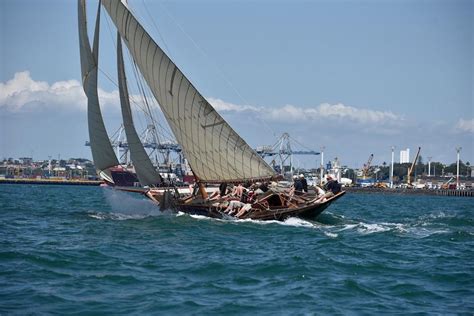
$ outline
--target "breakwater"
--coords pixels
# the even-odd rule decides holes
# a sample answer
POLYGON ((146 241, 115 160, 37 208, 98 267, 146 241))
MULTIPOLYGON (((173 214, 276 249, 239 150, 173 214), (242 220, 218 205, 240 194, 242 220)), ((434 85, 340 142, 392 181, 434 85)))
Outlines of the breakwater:
POLYGON ((24 179, 0 179, 0 184, 18 184, 53 185, 71 185, 92 186, 99 186, 103 181, 88 180, 84 180, 50 179, 30 179, 26 178, 24 179))
POLYGON ((393 188, 395 189, 387 188, 372 188, 368 187, 364 188, 358 187, 347 187, 343 189, 348 192, 357 193, 374 193, 387 194, 410 195, 428 195, 447 196, 470 197, 474 197, 474 190, 470 189, 464 190, 442 189, 426 189, 404 188, 393 188))

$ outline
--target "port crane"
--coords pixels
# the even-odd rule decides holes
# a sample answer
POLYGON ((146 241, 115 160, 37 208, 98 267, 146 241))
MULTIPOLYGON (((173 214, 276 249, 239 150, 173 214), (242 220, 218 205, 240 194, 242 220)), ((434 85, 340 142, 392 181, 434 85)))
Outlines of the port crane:
MULTIPOLYGON (((169 141, 165 141, 159 142, 155 126, 150 123, 140 136, 140 139, 144 147, 151 150, 149 154, 150 157, 155 156, 155 163, 158 164, 158 158, 156 155, 158 152, 164 154, 164 159, 163 163, 167 165, 170 164, 170 156, 171 152, 177 153, 179 157, 179 163, 183 163, 183 159, 181 146, 175 142, 169 141)), ((117 151, 117 155, 122 163, 128 164, 128 154, 129 148, 126 138, 123 123, 119 128, 110 138, 111 145, 117 151)), ((90 142, 86 141, 86 146, 90 146, 90 142)))
MULTIPOLYGON (((319 155, 320 153, 313 150, 304 151, 302 150, 292 150, 290 143, 290 136, 288 133, 284 133, 277 141, 274 145, 270 146, 261 146, 256 148, 255 151, 263 158, 268 157, 272 157, 277 156, 279 162, 280 172, 283 176, 284 172, 284 164, 289 162, 290 169, 290 173, 293 174, 293 166, 292 155, 319 155)), ((273 159, 272 164, 274 165, 276 164, 275 159, 273 159)))
POLYGON ((417 153, 413 162, 410 168, 408 169, 407 174, 407 186, 411 186, 411 173, 412 173, 415 166, 420 153, 421 147, 418 147, 417 153))
POLYGON ((371 163, 373 159, 374 154, 371 154, 368 159, 367 163, 365 164, 364 165, 362 171, 362 176, 364 180, 366 179, 371 165, 371 163))

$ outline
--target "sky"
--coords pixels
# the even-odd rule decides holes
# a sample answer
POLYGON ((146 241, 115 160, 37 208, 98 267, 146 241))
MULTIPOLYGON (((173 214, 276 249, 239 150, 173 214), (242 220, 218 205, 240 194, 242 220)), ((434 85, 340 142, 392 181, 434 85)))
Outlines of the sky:
MULTIPOLYGON (((200 91, 242 137, 253 147, 274 144, 282 133, 289 132, 293 149, 318 151, 324 146, 325 160, 337 157, 346 166, 361 167, 373 152, 375 165, 391 161, 391 146, 395 146, 395 162, 399 161, 399 150, 410 148, 412 155, 420 145, 422 157, 449 164, 456 161, 456 147, 461 147, 462 161, 474 162, 474 1, 443 0, 321 1, 281 0, 191 1, 129 0, 129 5, 148 31, 200 91)), ((88 137, 86 111, 87 102, 81 86, 77 22, 77 2, 70 0, 1 0, 0 8, 0 158, 32 156, 36 159, 82 157, 91 158, 90 149, 84 145, 88 137)), ((102 109, 109 135, 120 127, 120 114, 115 75, 115 28, 102 9, 99 83, 102 109)), ((294 156, 295 165, 307 168, 319 166, 319 156, 294 156)), ((98 1, 88 1, 88 18, 91 37, 98 1)))

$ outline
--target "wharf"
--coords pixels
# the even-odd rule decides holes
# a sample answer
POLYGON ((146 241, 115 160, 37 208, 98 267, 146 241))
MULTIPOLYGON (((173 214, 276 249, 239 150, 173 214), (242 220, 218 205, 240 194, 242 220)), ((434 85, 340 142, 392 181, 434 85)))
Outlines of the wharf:
POLYGON ((344 190, 348 192, 359 193, 374 193, 387 194, 410 195, 426 195, 447 196, 470 197, 474 197, 474 190, 472 189, 461 190, 449 189, 426 189, 404 188, 397 188, 393 189, 387 188, 376 188, 364 187, 366 188, 358 187, 345 187, 344 190))
POLYGON ((87 180, 83 180, 49 179, 31 179, 25 178, 23 179, 0 179, 0 184, 21 184, 44 185, 71 185, 92 186, 99 186, 103 181, 87 180))

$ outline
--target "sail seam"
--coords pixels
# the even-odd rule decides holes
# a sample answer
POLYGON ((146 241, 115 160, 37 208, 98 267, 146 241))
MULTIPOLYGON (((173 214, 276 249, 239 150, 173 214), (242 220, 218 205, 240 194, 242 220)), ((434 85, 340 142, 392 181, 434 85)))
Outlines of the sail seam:
MULTIPOLYGON (((182 99, 181 97, 180 99, 181 93, 181 88, 184 76, 181 76, 178 87, 177 103, 178 117, 178 123, 180 131, 182 128, 182 121, 183 121, 180 114, 181 112, 181 106, 180 102, 182 99)), ((185 103, 185 100, 184 101, 185 103)))
POLYGON ((173 95, 173 84, 174 82, 177 69, 177 67, 175 66, 173 71, 171 79, 169 92, 172 97, 173 95))

